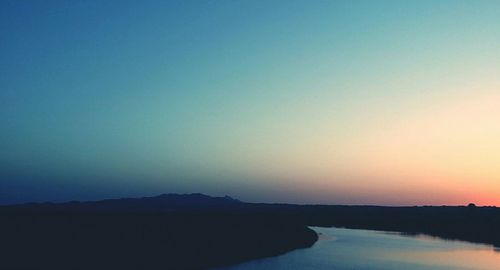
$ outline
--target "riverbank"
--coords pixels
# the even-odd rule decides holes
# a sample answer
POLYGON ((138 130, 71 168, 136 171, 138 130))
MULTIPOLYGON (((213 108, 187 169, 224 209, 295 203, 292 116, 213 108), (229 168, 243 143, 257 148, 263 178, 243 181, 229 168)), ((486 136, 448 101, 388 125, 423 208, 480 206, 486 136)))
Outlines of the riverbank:
POLYGON ((258 205, 259 211, 279 213, 282 218, 312 226, 329 227, 338 227, 399 232, 409 234, 424 234, 441 238, 467 241, 477 243, 489 244, 500 248, 500 208, 494 207, 448 206, 395 207, 371 206, 341 206, 319 205, 258 205))

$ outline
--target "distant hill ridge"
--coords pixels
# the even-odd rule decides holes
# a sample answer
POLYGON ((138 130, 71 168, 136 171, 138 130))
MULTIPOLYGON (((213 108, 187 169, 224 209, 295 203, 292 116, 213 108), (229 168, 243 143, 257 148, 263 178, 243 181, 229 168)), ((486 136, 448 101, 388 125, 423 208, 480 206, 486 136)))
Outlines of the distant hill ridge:
POLYGON ((227 195, 223 197, 216 197, 210 196, 200 193, 183 194, 169 193, 150 197, 132 198, 127 198, 107 199, 95 201, 72 201, 60 203, 47 202, 39 203, 28 203, 15 205, 1 206, 10 208, 21 209, 57 211, 65 210, 72 211, 135 211, 160 212, 180 210, 199 209, 206 209, 231 207, 239 205, 244 203, 227 195))

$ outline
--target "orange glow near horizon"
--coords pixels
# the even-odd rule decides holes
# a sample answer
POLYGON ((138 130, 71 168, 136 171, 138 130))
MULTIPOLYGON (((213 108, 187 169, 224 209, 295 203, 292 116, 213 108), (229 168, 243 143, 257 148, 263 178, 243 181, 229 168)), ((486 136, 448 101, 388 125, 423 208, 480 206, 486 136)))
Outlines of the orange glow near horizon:
POLYGON ((418 111, 410 115, 395 116, 388 121, 374 121, 365 127, 373 132, 361 132, 349 138, 334 142, 323 139, 311 141, 302 149, 295 149, 292 155, 283 157, 277 165, 278 176, 284 172, 289 176, 287 180, 292 186, 296 185, 305 194, 313 194, 317 200, 327 202, 333 197, 341 203, 350 204, 359 201, 366 204, 417 205, 464 205, 470 202, 480 205, 491 205, 500 206, 500 93, 482 93, 445 101, 418 111), (350 196, 357 199, 350 200, 350 196))
MULTIPOLYGON (((471 96, 449 102, 434 108, 429 108, 423 113, 406 119, 382 130, 359 146, 359 154, 356 158, 355 163, 363 165, 371 176, 377 175, 403 181, 400 191, 405 190, 431 194, 438 191, 442 194, 453 194, 453 197, 445 199, 442 203, 464 203, 469 200, 479 205, 500 205, 500 93, 494 93, 481 96, 471 96)), ((391 182, 387 185, 395 185, 391 182)), ((387 196, 398 196, 394 194, 387 196)))

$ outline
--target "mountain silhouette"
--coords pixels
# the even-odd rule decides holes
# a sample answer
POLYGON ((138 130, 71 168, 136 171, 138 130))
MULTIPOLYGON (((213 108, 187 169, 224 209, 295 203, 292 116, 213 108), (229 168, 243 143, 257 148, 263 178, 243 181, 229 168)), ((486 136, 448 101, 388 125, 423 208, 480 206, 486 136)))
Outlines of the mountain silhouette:
POLYGON ((104 200, 83 202, 74 201, 63 203, 31 203, 9 206, 18 209, 32 209, 50 211, 81 211, 104 212, 116 211, 121 212, 164 212, 194 209, 206 209, 215 208, 222 209, 226 207, 232 207, 238 204, 242 204, 242 202, 229 196, 219 197, 214 197, 198 193, 190 194, 163 194, 151 197, 133 198, 108 199, 104 200))

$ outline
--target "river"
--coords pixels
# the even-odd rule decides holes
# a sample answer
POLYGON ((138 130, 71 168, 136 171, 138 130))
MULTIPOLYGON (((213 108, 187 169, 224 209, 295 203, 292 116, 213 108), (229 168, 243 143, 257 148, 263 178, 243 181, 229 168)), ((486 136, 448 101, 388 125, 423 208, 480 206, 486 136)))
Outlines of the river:
POLYGON ((365 230, 358 230, 338 228, 328 228, 312 227, 319 235, 319 240, 310 248, 296 250, 279 256, 251 261, 220 269, 221 270, 251 270, 260 269, 265 270, 269 269, 276 270, 311 270, 315 269, 342 270, 399 270, 403 269, 408 270, 424 269, 429 270, 448 270, 452 269, 463 270, 467 269, 496 270, 500 269, 500 251, 491 246, 458 241, 447 240, 425 236, 407 236, 395 233, 365 230))

